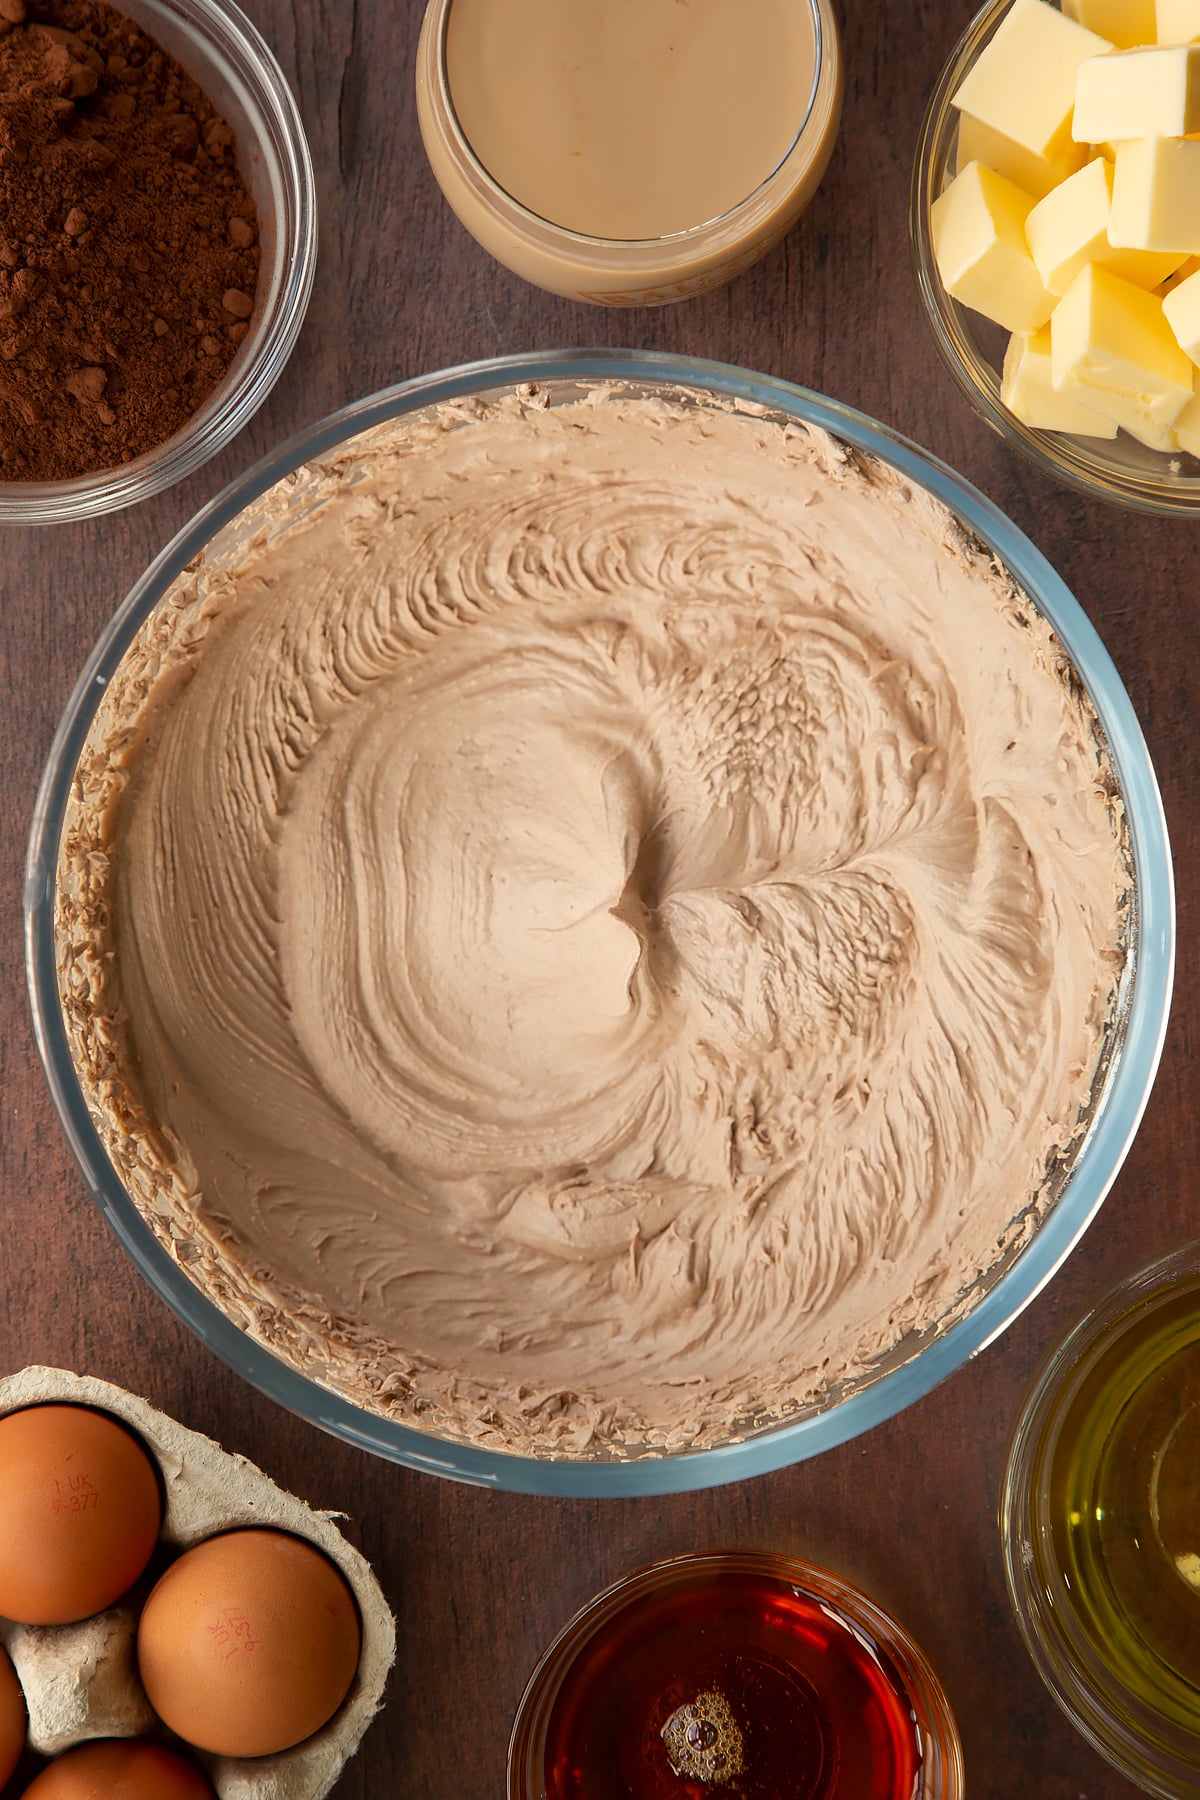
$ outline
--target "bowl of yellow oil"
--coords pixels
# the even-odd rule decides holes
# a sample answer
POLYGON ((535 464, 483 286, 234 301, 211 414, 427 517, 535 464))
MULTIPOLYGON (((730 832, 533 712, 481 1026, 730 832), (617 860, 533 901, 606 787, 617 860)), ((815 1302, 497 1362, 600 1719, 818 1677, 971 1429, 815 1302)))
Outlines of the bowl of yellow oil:
POLYGON ((1081 1733, 1137 1786, 1166 1800, 1200 1798, 1200 1241, 1134 1272, 1076 1325, 1041 1366, 1011 1436, 1000 1500, 1000 1523, 1009 1592, 1023 1636, 1043 1679, 1081 1733))

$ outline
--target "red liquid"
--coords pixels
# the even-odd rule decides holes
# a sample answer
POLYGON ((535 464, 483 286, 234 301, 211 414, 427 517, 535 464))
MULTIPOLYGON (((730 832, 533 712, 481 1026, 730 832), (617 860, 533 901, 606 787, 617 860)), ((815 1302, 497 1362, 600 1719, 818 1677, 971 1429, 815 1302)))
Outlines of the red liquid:
POLYGON ((833 1609, 797 1591, 785 1577, 727 1571, 697 1573, 686 1584, 633 1599, 585 1645, 563 1681, 547 1726, 545 1773, 546 1800, 910 1800, 923 1761, 906 1685, 886 1652, 857 1626, 858 1637, 833 1609), (712 1757, 726 1753, 727 1779, 712 1768, 712 1757), (671 1720, 670 1730, 676 1766, 662 1732, 671 1720))

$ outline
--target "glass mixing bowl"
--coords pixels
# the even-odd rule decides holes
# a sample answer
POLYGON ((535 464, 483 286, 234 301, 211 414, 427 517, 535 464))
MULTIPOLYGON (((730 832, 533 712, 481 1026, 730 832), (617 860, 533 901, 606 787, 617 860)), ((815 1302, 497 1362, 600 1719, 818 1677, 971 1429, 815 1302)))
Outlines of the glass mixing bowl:
POLYGON ((81 676, 53 744, 36 806, 25 887, 27 961, 37 1037, 56 1108, 88 1186, 123 1245, 157 1292, 213 1350, 261 1390, 349 1442, 406 1465, 463 1480, 532 1493, 614 1495, 681 1491, 762 1474, 843 1442, 911 1404, 994 1339, 1050 1279, 1097 1211, 1131 1143, 1150 1090, 1165 1031, 1174 960, 1174 901, 1169 847, 1155 776, 1130 702, 1092 624, 1045 559, 1009 520, 960 477, 901 436, 845 406, 786 383, 728 366, 669 355, 581 350, 503 358, 419 378, 353 404, 293 438, 219 494, 177 535, 136 584, 106 629, 81 676), (353 1405, 255 1343, 208 1301, 157 1239, 118 1178, 90 1114, 71 1057, 55 962, 55 883, 61 836, 75 770, 105 688, 144 620, 197 553, 251 502, 300 465, 368 428, 432 405, 537 383, 541 393, 570 398, 597 382, 763 408, 776 417, 808 423, 891 467, 949 508, 969 533, 992 551, 1039 608, 1064 645, 1100 720, 1127 817, 1135 894, 1126 973, 1106 1067, 1072 1163, 1031 1237, 1015 1240, 941 1329, 903 1340, 861 1376, 806 1410, 715 1448, 589 1460, 559 1460, 512 1454, 451 1440, 353 1405))
POLYGON ((262 254, 257 295, 249 330, 223 379, 179 432, 130 462, 57 483, 0 481, 0 524, 42 524, 98 516, 148 498, 195 472, 239 433, 267 397, 289 359, 304 320, 314 278, 317 250, 316 194, 310 154, 294 98, 279 65, 260 33, 232 0, 121 0, 121 10, 159 43, 191 75, 233 129, 239 146, 239 170, 256 205, 262 254))
POLYGON ((932 250, 931 208, 955 174, 959 114, 950 101, 1011 7, 1011 0, 989 0, 960 37, 933 91, 919 134, 910 194, 910 239, 919 294, 937 348, 956 383, 978 413, 1007 442, 1053 478, 1087 495, 1155 514, 1195 516, 1200 513, 1200 463, 1188 454, 1155 451, 1121 431, 1112 441, 1032 428, 1017 418, 1000 400, 1001 375, 1008 332, 953 299, 943 286, 932 250))

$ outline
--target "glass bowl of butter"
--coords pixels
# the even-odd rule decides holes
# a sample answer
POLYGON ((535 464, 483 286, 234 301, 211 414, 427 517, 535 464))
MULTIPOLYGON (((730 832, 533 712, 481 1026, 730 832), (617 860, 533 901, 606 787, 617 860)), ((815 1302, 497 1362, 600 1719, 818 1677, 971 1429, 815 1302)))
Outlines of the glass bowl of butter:
POLYGON ((1200 7, 1188 0, 1067 0, 989 0, 959 40, 929 101, 919 138, 912 179, 910 229, 919 292, 939 351, 962 390, 989 424, 1048 474, 1079 491, 1151 513, 1187 515, 1200 509, 1200 7))

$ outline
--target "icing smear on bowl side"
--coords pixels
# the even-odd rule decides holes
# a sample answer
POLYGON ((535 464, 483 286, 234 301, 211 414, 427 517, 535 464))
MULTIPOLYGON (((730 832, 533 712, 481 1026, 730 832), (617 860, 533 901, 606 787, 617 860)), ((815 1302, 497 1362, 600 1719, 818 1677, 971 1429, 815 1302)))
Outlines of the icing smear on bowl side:
POLYGON ((205 1292, 261 1342, 354 1400, 454 1436, 559 1456, 712 1444, 833 1390, 906 1338, 943 1321, 1055 1192, 1053 1175, 1085 1129, 1125 958, 1129 873, 1119 798, 1094 715, 1057 638, 1005 572, 939 505, 891 471, 803 426, 744 410, 602 386, 558 406, 536 389, 430 409, 359 436, 286 479, 225 530, 152 612, 109 687, 80 763, 60 864, 58 931, 65 1011, 76 1063, 108 1150, 135 1200, 205 1292))

